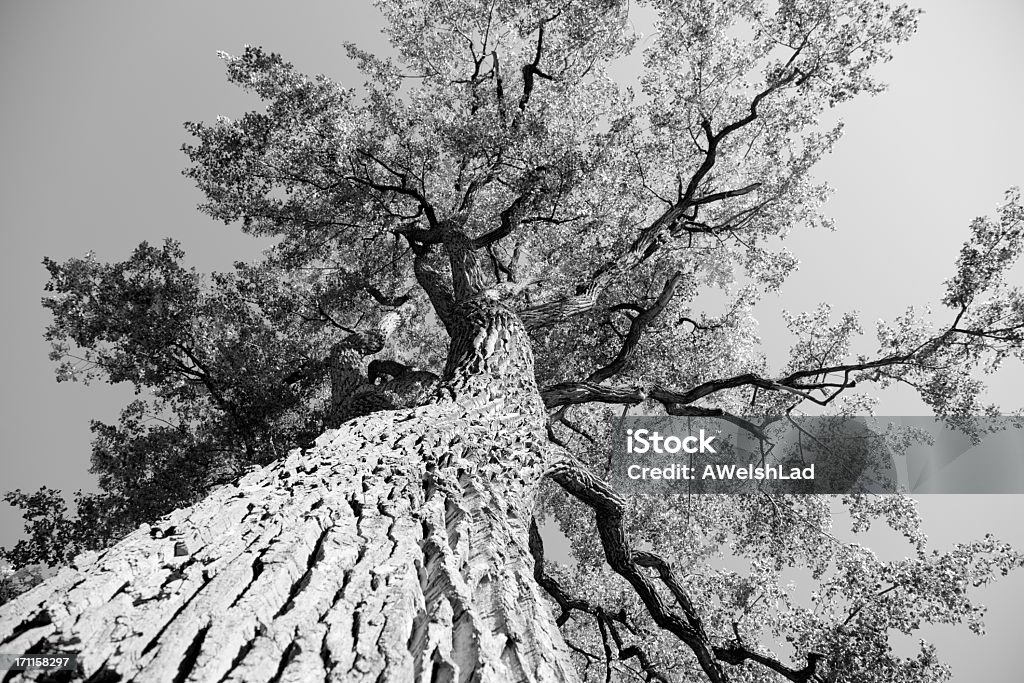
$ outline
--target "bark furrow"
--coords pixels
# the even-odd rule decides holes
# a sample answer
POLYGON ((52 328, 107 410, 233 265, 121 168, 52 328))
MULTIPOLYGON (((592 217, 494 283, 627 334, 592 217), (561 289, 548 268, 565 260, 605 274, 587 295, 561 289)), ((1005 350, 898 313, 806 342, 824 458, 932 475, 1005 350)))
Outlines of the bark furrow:
POLYGON ((532 578, 527 529, 536 482, 546 463, 528 431, 479 420, 449 405, 373 414, 324 435, 308 453, 299 452, 216 491, 197 506, 175 512, 152 527, 143 526, 109 551, 77 557, 75 565, 0 609, 0 641, 5 651, 56 651, 80 653, 79 679, 195 681, 562 681, 576 678, 544 597, 532 578))

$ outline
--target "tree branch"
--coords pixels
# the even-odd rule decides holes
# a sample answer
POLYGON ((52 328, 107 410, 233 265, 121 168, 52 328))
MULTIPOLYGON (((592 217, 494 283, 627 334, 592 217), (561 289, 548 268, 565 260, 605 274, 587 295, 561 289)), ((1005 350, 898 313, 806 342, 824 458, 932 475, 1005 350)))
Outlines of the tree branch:
POLYGON ((379 305, 391 308, 398 308, 412 299, 411 294, 407 294, 396 296, 388 296, 382 293, 380 289, 370 284, 366 284, 362 287, 379 305))
POLYGON ((474 249, 485 248, 508 236, 519 222, 529 200, 533 194, 531 190, 527 190, 515 198, 508 207, 500 212, 500 226, 474 239, 472 243, 474 249))
POLYGON ((590 473, 581 463, 567 455, 549 468, 547 475, 568 492, 593 510, 596 518, 596 524, 607 562, 612 569, 629 582, 658 626, 672 633, 689 647, 696 656, 699 664, 712 683, 726 683, 727 678, 715 657, 708 637, 695 614, 682 618, 667 605, 649 578, 636 562, 637 554, 632 550, 623 522, 625 505, 620 496, 605 483, 590 473))
POLYGON ((633 587, 657 625, 673 634, 693 651, 703 671, 713 683, 726 683, 727 677, 719 662, 736 666, 747 660, 755 661, 797 683, 806 683, 811 680, 823 655, 813 652, 807 655, 807 665, 802 669, 793 669, 770 657, 756 653, 742 644, 735 624, 736 639, 727 646, 713 646, 696 609, 669 563, 655 553, 632 550, 623 521, 625 506, 623 501, 611 487, 588 471, 581 463, 567 454, 551 467, 547 475, 569 493, 595 511, 596 524, 608 564, 633 587), (663 600, 641 568, 653 568, 684 614, 682 619, 663 600))
MULTIPOLYGON (((519 101, 519 106, 520 112, 525 111, 533 91, 535 83, 535 77, 552 80, 551 76, 543 72, 539 67, 540 62, 543 52, 543 45, 545 25, 550 21, 557 17, 557 13, 555 16, 541 21, 539 27, 535 55, 533 61, 527 64, 522 67, 523 83, 523 92, 519 101)), ((516 124, 521 120, 517 115, 516 124)))
POLYGON ((825 655, 815 652, 810 652, 806 655, 807 663, 802 669, 794 669, 783 664, 777 659, 757 653, 744 645, 740 636, 737 622, 732 622, 735 640, 725 646, 713 648, 715 655, 719 660, 732 665, 738 665, 748 660, 754 661, 783 676, 794 683, 807 683, 813 679, 817 671, 818 664, 825 655))
POLYGON ((571 317, 591 311, 596 305, 598 296, 601 290, 600 283, 592 283, 578 287, 575 294, 559 298, 518 311, 519 316, 525 327, 529 330, 534 330, 553 325, 561 322, 571 317))
MULTIPOLYGON (((760 103, 770 95, 793 82, 800 72, 793 70, 786 76, 779 79, 754 96, 746 116, 725 126, 716 133, 712 127, 711 121, 705 118, 700 124, 708 142, 704 158, 683 189, 681 182, 678 199, 647 227, 641 230, 628 249, 599 267, 591 276, 588 287, 594 294, 604 289, 615 275, 633 268, 649 259, 667 240, 664 231, 671 231, 682 221, 695 219, 697 210, 700 206, 733 197, 745 195, 757 189, 761 183, 754 183, 741 188, 713 193, 700 197, 696 196, 700 185, 715 165, 720 144, 731 134, 756 120, 760 103)), ((543 324, 551 324, 559 320, 547 318, 543 324)))
POLYGON ((346 177, 350 181, 370 187, 380 192, 389 192, 410 197, 416 200, 426 217, 431 228, 436 228, 438 224, 436 212, 432 205, 421 192, 409 186, 407 173, 394 169, 373 154, 364 150, 359 150, 359 153, 375 162, 400 180, 401 185, 392 185, 376 182, 372 180, 353 175, 346 177))
POLYGON ((617 355, 610 363, 594 372, 587 378, 588 382, 600 383, 620 372, 635 353, 643 333, 646 328, 668 305, 682 276, 681 272, 675 272, 666 282, 660 295, 650 308, 643 309, 632 319, 629 330, 617 355))
POLYGON ((623 639, 614 622, 626 623, 626 614, 624 609, 617 614, 610 613, 603 608, 586 600, 569 595, 556 580, 545 572, 543 542, 535 519, 531 519, 529 531, 529 549, 534 561, 534 577, 538 584, 552 597, 562 610, 556 621, 559 627, 566 623, 575 610, 595 617, 601 626, 606 627, 616 645, 620 662, 636 657, 642 669, 648 676, 648 680, 655 680, 668 683, 668 677, 656 667, 645 652, 637 645, 623 648, 623 639))

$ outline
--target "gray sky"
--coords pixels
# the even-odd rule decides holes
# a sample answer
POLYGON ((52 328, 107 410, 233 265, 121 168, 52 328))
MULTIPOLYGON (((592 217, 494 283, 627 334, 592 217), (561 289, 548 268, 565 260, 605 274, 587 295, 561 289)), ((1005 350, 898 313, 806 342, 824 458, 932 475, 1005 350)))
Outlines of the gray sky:
MULTIPOLYGON (((90 486, 88 419, 113 420, 132 392, 121 387, 56 385, 41 333, 48 319, 39 303, 46 277, 40 262, 44 255, 60 260, 94 250, 102 261, 124 259, 139 241, 177 237, 199 270, 227 269, 234 260, 255 258, 261 246, 238 231, 206 219, 193 208, 201 197, 179 173, 184 166, 182 121, 238 115, 254 103, 226 84, 216 50, 239 52, 245 43, 265 45, 309 72, 324 72, 349 84, 357 83, 340 43, 352 39, 371 49, 381 46, 376 13, 363 2, 185 2, 171 3, 16 1, 0 3, 0 90, 3 94, 0 134, 0 224, 3 228, 2 291, 3 427, 0 449, 0 491, 45 485, 68 490, 90 486)), ((1020 76, 1024 62, 1024 4, 1016 0, 926 0, 919 33, 881 72, 892 87, 887 94, 842 108, 848 133, 818 173, 837 189, 828 209, 837 221, 837 232, 796 231, 788 244, 803 264, 781 294, 757 309, 767 347, 780 364, 789 342, 778 309, 808 310, 824 299, 838 311, 858 309, 870 336, 875 318, 895 316, 909 304, 935 303, 973 216, 991 212, 1008 186, 1024 184, 1024 93, 1020 76)), ((1019 642, 1014 622, 1024 602, 1024 573, 1020 572, 981 593, 990 606, 989 637, 979 640, 962 630, 940 629, 930 634, 967 682, 971 668, 993 662, 988 682, 1019 682, 1010 665, 1019 642)), ((1024 548, 1024 497, 928 496, 921 501, 926 527, 938 548, 991 531, 1024 548)), ((1020 407, 1021 367, 1013 366, 993 379, 992 398, 1007 408, 1020 407)), ((919 398, 897 389, 886 393, 879 414, 924 414, 919 398)), ((20 522, 12 509, 0 505, 0 546, 15 541, 20 522)), ((881 553, 899 551, 893 540, 878 534, 881 553)))

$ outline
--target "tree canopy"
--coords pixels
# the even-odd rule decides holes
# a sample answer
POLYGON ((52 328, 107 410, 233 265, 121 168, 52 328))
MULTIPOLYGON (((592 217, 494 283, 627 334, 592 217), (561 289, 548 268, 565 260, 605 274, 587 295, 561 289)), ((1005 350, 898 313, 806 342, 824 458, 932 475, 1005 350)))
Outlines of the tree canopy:
MULTIPOLYGON (((982 405, 983 376, 1011 357, 1024 358, 1024 293, 1005 277, 1024 246, 1024 214, 1018 190, 1010 190, 996 217, 974 220, 934 313, 915 309, 879 326, 874 354, 851 353, 860 321, 827 305, 786 318, 795 340, 786 363, 775 367, 761 350, 752 308, 766 294, 780 290, 799 262, 783 245, 788 231, 830 225, 822 209, 829 190, 811 172, 839 139, 842 126, 822 127, 823 113, 853 98, 882 91, 871 70, 914 32, 918 11, 873 0, 649 0, 645 2, 554 0, 380 0, 394 54, 384 57, 347 46, 366 80, 359 88, 300 73, 281 56, 254 46, 224 57, 229 82, 260 97, 266 108, 211 123, 188 123, 187 176, 203 191, 208 216, 275 241, 262 261, 204 277, 186 266, 180 244, 140 245, 126 262, 106 264, 92 256, 45 264, 51 275, 44 304, 54 316, 46 332, 60 380, 128 382, 139 394, 114 426, 95 422, 92 462, 102 492, 80 496, 77 517, 66 518, 53 490, 7 496, 25 511, 31 538, 4 553, 15 565, 64 563, 81 550, 97 548, 312 440, 356 415, 418 404, 444 375, 449 338, 460 324, 457 302, 480 296, 515 311, 528 332, 550 441, 595 473, 604 471, 610 430, 623 408, 680 416, 722 415, 754 427, 762 418, 805 413, 870 414, 874 391, 899 382, 913 387, 938 416, 961 427, 1000 408, 982 405), (630 16, 641 10, 655 17, 655 33, 642 52, 630 16), (644 68, 631 83, 614 80, 615 65, 638 51, 644 68)), ((534 517, 556 519, 572 543, 573 565, 547 564, 536 523, 531 538, 539 581, 561 610, 558 620, 580 670, 594 680, 716 680, 712 668, 728 665, 730 680, 808 680, 822 669, 845 681, 941 681, 946 671, 930 645, 910 654, 894 652, 889 631, 914 634, 926 623, 961 623, 980 631, 981 613, 968 591, 1023 563, 1021 554, 990 537, 942 553, 930 551, 912 500, 903 496, 697 496, 686 500, 636 496, 604 509, 556 476, 534 517), (832 515, 846 507, 858 532, 883 522, 907 537, 908 557, 891 562, 832 533, 832 515), (590 511, 645 549, 618 566, 590 511), (817 588, 804 600, 786 586, 796 570, 807 572, 817 588), (638 589, 643 571, 659 580, 660 594, 638 589)), ((857 286, 855 267, 836 275, 846 286, 857 286)))

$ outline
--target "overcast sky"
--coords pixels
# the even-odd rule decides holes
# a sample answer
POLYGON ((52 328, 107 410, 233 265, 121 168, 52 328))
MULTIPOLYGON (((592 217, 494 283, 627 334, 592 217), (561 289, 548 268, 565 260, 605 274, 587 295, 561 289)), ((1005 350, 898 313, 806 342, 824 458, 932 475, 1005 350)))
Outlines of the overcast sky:
MULTIPOLYGON (((262 246, 239 231, 210 221, 194 210, 200 196, 179 173, 187 161, 178 149, 186 139, 182 122, 238 115, 254 103, 227 85, 215 51, 239 52, 246 42, 280 52, 304 71, 326 73, 348 84, 358 84, 340 43, 348 39, 379 50, 378 15, 363 2, 182 2, 172 3, 7 1, 0 4, 0 223, 3 227, 2 284, 3 433, 0 449, 0 491, 45 485, 68 490, 93 486, 88 470, 90 418, 113 421, 132 392, 121 387, 56 385, 41 335, 48 318, 39 303, 45 278, 42 256, 61 260, 93 250, 101 260, 123 260, 138 242, 172 236, 183 243, 191 263, 201 270, 227 269, 234 260, 256 258, 262 246)), ((908 304, 936 303, 972 217, 991 212, 1008 186, 1024 184, 1024 67, 1024 4, 1017 0, 925 1, 919 34, 882 71, 891 91, 841 109, 848 131, 834 155, 819 166, 819 174, 837 189, 827 209, 837 222, 837 232, 795 231, 788 247, 801 258, 802 267, 780 294, 757 309, 767 347, 780 365, 788 343, 779 309, 804 310, 828 300, 837 311, 857 309, 870 333, 875 319, 900 314, 908 304)), ((1010 664, 1020 640, 1015 624, 1024 602, 1024 576, 1021 572, 984 593, 990 608, 990 636, 982 641, 950 628, 933 634, 966 682, 985 660, 1000 663, 986 680, 1020 683, 1010 664)), ((921 500, 927 529, 939 548, 992 531, 1024 548, 1023 497, 930 497, 921 500)), ((1021 407, 1022 368, 1014 365, 994 379, 992 397, 1008 408, 1021 407)), ((898 389, 885 394, 880 414, 924 414, 924 407, 915 396, 898 389)), ((0 505, 0 546, 18 538, 19 520, 13 510, 0 505)))

